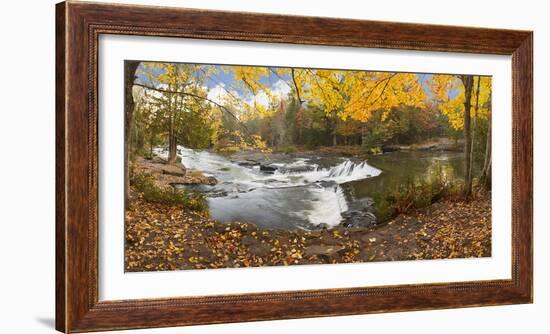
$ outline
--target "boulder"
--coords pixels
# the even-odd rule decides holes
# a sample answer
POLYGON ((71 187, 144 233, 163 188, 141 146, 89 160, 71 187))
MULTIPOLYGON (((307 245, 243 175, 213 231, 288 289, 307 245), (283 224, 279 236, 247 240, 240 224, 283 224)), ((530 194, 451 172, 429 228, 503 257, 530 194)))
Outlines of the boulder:
POLYGON ((339 226, 346 228, 357 227, 368 227, 376 224, 377 220, 375 215, 373 213, 373 200, 369 198, 359 199, 360 200, 351 201, 348 205, 348 210, 341 214, 342 220, 339 226))
POLYGON ((179 165, 173 164, 162 164, 164 165, 159 164, 159 168, 163 174, 166 174, 176 176, 185 176, 186 172, 186 169, 180 163, 179 165))
POLYGON ((267 165, 261 164, 260 167, 260 171, 272 174, 273 173, 277 170, 278 170, 278 167, 273 165, 267 165))
POLYGON ((212 185, 216 185, 217 183, 218 182, 216 178, 212 176, 208 176, 206 177, 205 178, 203 184, 212 185))

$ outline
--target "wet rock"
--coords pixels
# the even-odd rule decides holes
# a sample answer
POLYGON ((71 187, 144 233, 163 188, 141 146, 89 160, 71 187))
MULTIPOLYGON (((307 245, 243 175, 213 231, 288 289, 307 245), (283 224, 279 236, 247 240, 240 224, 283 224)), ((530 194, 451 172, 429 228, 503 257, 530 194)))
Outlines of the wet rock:
POLYGON ((375 225, 377 221, 376 217, 373 212, 373 200, 369 198, 366 198, 358 200, 352 201, 348 204, 348 210, 341 214, 342 220, 339 226, 346 228, 359 227, 367 227, 375 225))
POLYGON ((321 223, 317 224, 314 228, 314 230, 326 230, 331 227, 328 224, 324 223, 321 223))
POLYGON ((216 178, 212 176, 208 176, 206 177, 205 178, 203 184, 212 185, 216 185, 217 183, 218 182, 216 178))
POLYGON ((314 166, 308 165, 305 165, 301 166, 295 166, 287 167, 289 166, 281 167, 280 170, 281 171, 285 173, 301 173, 313 171, 315 169, 314 166))
POLYGON ((250 167, 256 166, 260 165, 260 162, 253 160, 242 160, 240 161, 236 161, 236 162, 239 166, 250 167))
POLYGON ((260 171, 271 174, 278 170, 278 167, 273 165, 269 165, 261 164, 260 167, 260 171))
POLYGON ((338 184, 334 181, 328 181, 322 180, 316 183, 322 187, 327 188, 338 186, 336 185, 338 184))

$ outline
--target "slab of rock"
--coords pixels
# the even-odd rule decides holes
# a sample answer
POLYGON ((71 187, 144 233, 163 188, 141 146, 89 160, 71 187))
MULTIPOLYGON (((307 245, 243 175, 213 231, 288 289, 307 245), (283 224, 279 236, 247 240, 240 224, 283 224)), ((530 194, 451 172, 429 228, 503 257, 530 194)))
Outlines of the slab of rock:
POLYGON ((325 256, 329 256, 329 257, 334 255, 345 248, 344 246, 334 245, 310 245, 312 246, 307 246, 304 253, 306 256, 319 255, 325 256))
POLYGON ((160 170, 163 174, 166 174, 176 176, 185 176, 186 172, 185 166, 184 168, 183 165, 169 164, 154 164, 157 165, 160 170))
POLYGON ((271 252, 271 247, 269 244, 263 243, 259 242, 261 243, 254 244, 248 247, 251 254, 261 257, 263 257, 267 255, 271 252))

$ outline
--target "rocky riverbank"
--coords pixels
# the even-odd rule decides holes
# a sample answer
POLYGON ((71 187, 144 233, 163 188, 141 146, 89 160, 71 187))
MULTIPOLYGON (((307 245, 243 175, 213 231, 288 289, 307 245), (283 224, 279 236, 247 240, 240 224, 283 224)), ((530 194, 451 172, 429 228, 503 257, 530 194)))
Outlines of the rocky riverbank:
POLYGON ((186 168, 182 163, 168 163, 164 160, 158 157, 151 159, 146 159, 141 157, 137 157, 132 166, 133 168, 133 173, 140 175, 147 175, 152 176, 156 186, 162 189, 165 189, 179 184, 184 185, 193 185, 200 184, 215 185, 218 181, 212 176, 206 175, 201 171, 186 168))
POLYGON ((125 270, 131 272, 194 269, 250 267, 281 265, 334 263, 476 257, 486 257, 491 255, 491 209, 489 197, 468 202, 456 201, 444 201, 423 209, 399 216, 385 224, 366 227, 347 227, 340 226, 330 229, 288 231, 284 230, 261 229, 252 224, 238 222, 222 223, 208 218, 206 214, 187 211, 178 206, 146 202, 138 196, 131 204, 126 214, 125 270))

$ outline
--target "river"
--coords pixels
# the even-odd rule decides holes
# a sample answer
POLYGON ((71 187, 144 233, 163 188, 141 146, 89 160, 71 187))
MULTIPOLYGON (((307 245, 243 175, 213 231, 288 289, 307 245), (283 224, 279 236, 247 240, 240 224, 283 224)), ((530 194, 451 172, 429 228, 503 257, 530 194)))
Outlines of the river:
MULTIPOLYGON (((214 186, 202 185, 186 186, 186 189, 203 193, 207 199, 211 217, 222 222, 238 221, 252 223, 264 228, 301 229, 313 229, 320 224, 335 226, 342 222, 342 214, 349 210, 355 201, 370 197, 376 192, 391 188, 416 176, 428 177, 434 172, 444 173, 448 178, 460 177, 462 173, 462 157, 460 153, 446 152, 393 152, 371 157, 366 161, 341 157, 316 156, 310 153, 287 155, 265 155, 262 159, 261 164, 268 167, 261 168, 258 160, 238 160, 231 156, 225 156, 206 150, 194 150, 179 146, 178 154, 187 168, 199 170, 208 175, 214 176, 218 180, 218 184, 214 186)), ((165 150, 159 148, 155 152, 161 156, 166 154, 165 150)))

